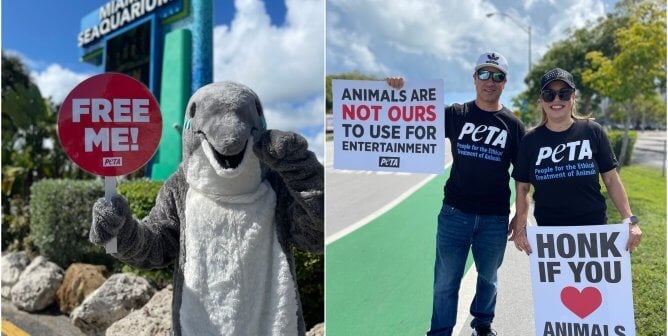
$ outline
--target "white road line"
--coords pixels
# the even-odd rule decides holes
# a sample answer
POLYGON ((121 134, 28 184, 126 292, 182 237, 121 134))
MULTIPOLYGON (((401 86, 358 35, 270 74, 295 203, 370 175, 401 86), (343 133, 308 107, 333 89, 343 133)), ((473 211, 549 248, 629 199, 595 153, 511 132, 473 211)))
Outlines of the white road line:
MULTIPOLYGON (((420 182, 412 187, 384 206, 353 224, 333 234, 325 239, 325 244, 328 245, 367 224, 391 209, 403 201, 426 184, 439 175, 434 174, 428 176, 420 182)), ((445 166, 446 169, 452 164, 450 163, 445 166)))

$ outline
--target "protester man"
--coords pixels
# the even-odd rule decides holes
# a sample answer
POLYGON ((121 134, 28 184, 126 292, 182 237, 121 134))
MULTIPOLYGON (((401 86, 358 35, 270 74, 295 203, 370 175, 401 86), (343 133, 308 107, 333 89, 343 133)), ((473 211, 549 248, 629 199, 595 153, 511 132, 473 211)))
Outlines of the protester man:
MULTIPOLYGON (((509 185, 509 165, 515 162, 520 141, 525 132, 525 128, 519 119, 498 101, 507 81, 508 65, 506 59, 498 52, 482 53, 476 64, 473 75, 476 92, 476 100, 461 104, 455 104, 445 109, 445 121, 446 137, 450 139, 453 162, 450 175, 444 188, 445 195, 438 221, 432 319, 428 335, 451 335, 456 321, 458 294, 469 250, 471 249, 478 274, 476 293, 470 307, 472 319, 473 336, 483 336, 497 335, 490 325, 495 315, 497 271, 503 260, 509 225, 510 190, 509 185)), ((388 84, 396 89, 403 86, 404 78, 387 78, 388 84)))

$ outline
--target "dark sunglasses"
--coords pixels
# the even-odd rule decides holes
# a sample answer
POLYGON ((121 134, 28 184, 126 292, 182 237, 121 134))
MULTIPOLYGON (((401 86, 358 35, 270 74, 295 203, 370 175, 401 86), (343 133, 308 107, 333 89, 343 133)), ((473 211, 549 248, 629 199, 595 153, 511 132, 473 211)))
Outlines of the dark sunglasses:
POLYGON ((544 102, 552 102, 555 98, 557 95, 561 101, 566 101, 570 100, 571 97, 575 90, 567 88, 563 88, 565 89, 562 89, 557 92, 554 90, 550 89, 546 89, 541 92, 541 97, 544 102))
POLYGON ((499 83, 499 82, 503 82, 505 79, 505 74, 502 72, 492 72, 488 70, 480 69, 478 70, 477 71, 477 78, 480 80, 487 80, 491 77, 493 81, 499 83))

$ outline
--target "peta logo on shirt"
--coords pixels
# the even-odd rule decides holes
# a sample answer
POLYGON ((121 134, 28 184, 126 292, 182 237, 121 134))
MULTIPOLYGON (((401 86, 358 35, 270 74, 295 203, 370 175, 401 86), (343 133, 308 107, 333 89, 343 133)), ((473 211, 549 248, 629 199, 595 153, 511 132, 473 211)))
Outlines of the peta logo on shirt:
POLYGON ((543 159, 550 158, 553 163, 560 163, 568 154, 568 161, 574 161, 577 154, 577 160, 592 159, 593 155, 589 140, 583 140, 581 141, 575 141, 564 144, 560 144, 553 148, 551 147, 541 147, 535 164, 536 166, 540 165, 543 159))
POLYGON ((474 123, 466 122, 463 127, 457 140, 462 140, 464 136, 469 135, 473 142, 479 142, 484 140, 484 144, 495 146, 500 146, 501 148, 505 148, 507 137, 507 131, 494 126, 480 125, 476 126, 474 123))

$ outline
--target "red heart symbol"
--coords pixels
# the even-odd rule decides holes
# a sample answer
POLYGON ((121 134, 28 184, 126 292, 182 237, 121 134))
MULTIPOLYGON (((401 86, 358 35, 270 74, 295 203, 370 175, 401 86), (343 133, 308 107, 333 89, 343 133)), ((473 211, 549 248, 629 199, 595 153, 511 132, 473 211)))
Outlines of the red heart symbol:
POLYGON ((600 291, 594 287, 586 287, 580 292, 577 288, 569 286, 562 289, 561 294, 561 300, 565 307, 567 308, 582 319, 594 312, 602 303, 602 297, 600 291))

